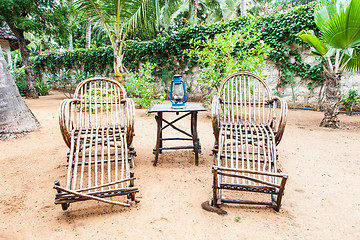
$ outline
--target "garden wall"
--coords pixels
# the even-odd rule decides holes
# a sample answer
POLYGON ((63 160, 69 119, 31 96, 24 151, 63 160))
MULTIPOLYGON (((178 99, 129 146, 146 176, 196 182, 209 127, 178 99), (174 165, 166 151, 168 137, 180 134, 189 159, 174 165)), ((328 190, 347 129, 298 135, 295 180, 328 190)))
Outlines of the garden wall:
MULTIPOLYGON (((322 104, 324 99, 324 89, 325 91, 324 83, 319 83, 309 89, 308 85, 309 81, 304 80, 297 76, 293 78, 294 84, 287 84, 279 88, 278 86, 280 81, 281 72, 276 67, 273 61, 267 59, 266 66, 263 70, 264 75, 267 75, 266 80, 273 94, 282 97, 287 100, 289 106, 299 106, 315 108, 319 109, 322 108, 322 104)), ((197 84, 196 79, 200 71, 201 70, 197 67, 192 68, 193 74, 183 75, 183 77, 190 91, 190 99, 198 101, 201 99, 201 90, 199 85, 197 84)), ((360 92, 360 74, 345 72, 343 75, 341 83, 341 94, 347 94, 350 90, 354 89, 360 92)), ((300 50, 302 59, 304 63, 309 64, 313 66, 321 63, 312 55, 307 54, 308 50, 301 48, 300 50)), ((158 83, 157 91, 164 91, 165 87, 169 87, 163 85, 160 79, 158 83)))
MULTIPOLYGON (((299 106, 310 107, 320 109, 324 100, 324 91, 325 89, 324 82, 315 85, 309 89, 308 85, 309 81, 304 80, 297 76, 293 78, 294 84, 287 84, 281 88, 277 88, 279 81, 279 77, 281 74, 272 61, 267 61, 267 66, 264 70, 264 73, 269 76, 266 79, 266 80, 274 94, 277 94, 282 97, 285 98, 290 106, 299 106)), ((360 93, 360 75, 355 73, 345 72, 342 77, 341 82, 341 94, 348 94, 349 90, 355 89, 360 93)), ((299 48, 299 49, 303 63, 312 65, 313 66, 320 63, 320 61, 316 60, 315 56, 307 54, 308 50, 303 48, 299 48)))
MULTIPOLYGON (((268 57, 267 66, 264 71, 268 83, 274 94, 278 94, 286 99, 290 105, 320 108, 324 93, 323 80, 323 67, 313 56, 306 54, 308 50, 302 46, 303 42, 296 36, 301 30, 314 30, 316 34, 319 34, 313 18, 313 12, 316 2, 301 6, 283 14, 271 14, 255 18, 243 17, 210 25, 202 24, 182 29, 173 34, 160 36, 150 41, 140 41, 128 40, 124 49, 124 65, 131 71, 137 72, 141 63, 149 62, 158 66, 154 73, 158 80, 157 92, 164 91, 168 93, 170 80, 175 73, 181 73, 190 91, 189 96, 191 100, 201 100, 201 90, 196 81, 199 71, 198 64, 195 59, 189 58, 183 51, 191 48, 194 41, 205 41, 213 38, 218 34, 225 34, 237 31, 247 26, 252 26, 252 31, 261 33, 260 39, 270 46, 272 50, 268 57)), ((95 75, 112 75, 113 52, 111 46, 94 49, 69 51, 63 53, 55 52, 38 56, 34 62, 34 72, 39 78, 46 73, 58 73, 60 69, 81 69, 95 75)), ((345 73, 342 82, 341 93, 346 95, 351 88, 360 91, 360 76, 355 74, 345 73)))

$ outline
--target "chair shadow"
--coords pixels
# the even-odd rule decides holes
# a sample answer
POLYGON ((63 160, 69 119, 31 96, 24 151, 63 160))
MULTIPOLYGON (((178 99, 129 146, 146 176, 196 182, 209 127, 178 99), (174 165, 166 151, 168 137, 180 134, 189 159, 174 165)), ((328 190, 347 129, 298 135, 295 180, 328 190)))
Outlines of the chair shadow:
POLYGON ((108 204, 92 201, 94 202, 87 201, 89 202, 78 203, 74 203, 70 204, 69 209, 63 212, 60 205, 58 206, 61 212, 59 212, 58 221, 61 222, 66 222, 83 219, 91 217, 95 217, 103 215, 107 215, 122 214, 127 213, 136 209, 139 204, 132 203, 130 207, 119 206, 115 205, 108 204))

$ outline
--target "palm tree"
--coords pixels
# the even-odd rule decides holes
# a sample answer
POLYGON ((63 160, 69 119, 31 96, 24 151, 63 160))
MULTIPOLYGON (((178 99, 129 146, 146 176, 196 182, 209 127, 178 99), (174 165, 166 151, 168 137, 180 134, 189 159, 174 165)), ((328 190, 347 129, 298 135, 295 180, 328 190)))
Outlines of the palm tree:
POLYGON ((89 18, 86 23, 86 37, 85 48, 88 49, 90 48, 91 44, 91 21, 89 18))
POLYGON ((10 72, 0 47, 0 139, 5 138, 9 135, 19 134, 37 129, 41 126, 35 117, 29 109, 21 97, 10 72))
POLYGON ((162 19, 165 23, 165 25, 170 25, 181 17, 187 19, 189 23, 193 26, 200 22, 212 23, 220 21, 226 19, 231 19, 239 17, 241 14, 241 6, 243 6, 243 11, 245 11, 246 0, 179 0, 175 0, 170 4, 166 0, 165 5, 161 10, 169 10, 171 11, 166 11, 168 15, 162 14, 162 19), (171 9, 166 8, 169 4, 171 9))
POLYGON ((246 12, 245 14, 244 11, 246 11, 246 2, 242 0, 243 1, 237 0, 219 0, 219 4, 221 5, 221 9, 224 17, 224 19, 233 19, 242 16, 242 11, 246 16, 246 12), (240 9, 243 8, 243 10, 240 9))
POLYGON ((266 14, 266 9, 270 6, 271 6, 273 1, 271 0, 254 0, 249 4, 249 8, 248 10, 249 14, 254 15, 252 16, 257 16, 266 14))
POLYGON ((340 88, 340 84, 342 73, 346 70, 360 73, 360 0, 322 0, 315 10, 314 16, 315 22, 320 31, 321 37, 320 39, 316 37, 313 31, 303 31, 296 35, 311 46, 311 52, 316 55, 323 57, 326 61, 324 74, 325 80, 325 110, 324 117, 320 125, 326 127, 340 127, 340 122, 337 116, 339 112, 340 88))
POLYGON ((246 0, 241 0, 240 5, 240 10, 241 16, 245 16, 246 14, 246 0))
POLYGON ((125 70, 123 63, 123 47, 127 36, 130 31, 137 32, 138 28, 145 32, 151 32, 155 31, 159 23, 160 9, 160 0, 81 0, 73 0, 77 10, 81 12, 93 22, 100 22, 104 27, 110 39, 114 53, 114 66, 115 78, 122 83, 122 76, 125 70))

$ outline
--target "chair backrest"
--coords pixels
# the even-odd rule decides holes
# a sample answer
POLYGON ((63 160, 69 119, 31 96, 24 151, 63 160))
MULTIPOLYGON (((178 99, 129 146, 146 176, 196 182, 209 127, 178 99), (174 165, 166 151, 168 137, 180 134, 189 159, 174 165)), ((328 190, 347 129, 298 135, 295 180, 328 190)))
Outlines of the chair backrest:
POLYGON ((276 116, 275 117, 276 101, 273 105, 268 102, 272 97, 269 88, 265 81, 256 75, 248 72, 238 72, 240 73, 235 73, 227 77, 223 82, 218 93, 220 101, 219 111, 220 121, 224 123, 235 123, 272 124, 276 116))
POLYGON ((74 105, 72 111, 73 127, 76 129, 92 128, 121 127, 126 127, 126 119, 125 117, 127 113, 125 107, 126 92, 124 88, 121 84, 114 80, 106 78, 91 78, 81 82, 77 87, 74 94, 74 99, 80 100, 74 105))

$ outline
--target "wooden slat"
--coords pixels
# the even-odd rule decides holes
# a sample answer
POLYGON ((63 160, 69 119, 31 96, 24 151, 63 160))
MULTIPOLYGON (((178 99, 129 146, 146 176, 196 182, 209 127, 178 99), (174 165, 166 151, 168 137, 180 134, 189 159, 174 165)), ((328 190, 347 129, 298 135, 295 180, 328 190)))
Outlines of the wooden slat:
POLYGON ((130 205, 130 204, 114 201, 101 198, 96 196, 80 193, 76 191, 71 190, 58 186, 56 186, 56 189, 73 194, 77 196, 89 199, 96 200, 98 201, 107 203, 117 205, 125 206, 129 207, 130 205))

